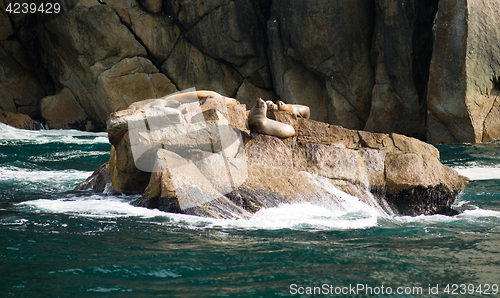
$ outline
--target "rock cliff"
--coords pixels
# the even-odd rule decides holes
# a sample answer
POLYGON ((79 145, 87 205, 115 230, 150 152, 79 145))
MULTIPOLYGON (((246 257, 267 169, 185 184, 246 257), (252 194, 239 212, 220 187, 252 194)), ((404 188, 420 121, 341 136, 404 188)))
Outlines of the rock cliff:
POLYGON ((14 0, 0 2, 0 83, 3 92, 0 96, 0 109, 4 112, 18 112, 46 122, 50 128, 73 127, 90 130, 105 130, 107 115, 125 108, 131 103, 149 98, 157 98, 185 88, 210 89, 248 104, 257 97, 311 106, 311 119, 354 129, 385 133, 398 133, 433 142, 480 142, 500 139, 499 32, 500 13, 498 0, 402 0, 360 0, 352 1, 308 0, 126 0, 65 0, 64 13, 50 17, 46 14, 20 14, 7 10, 14 0), (68 118, 70 109, 79 112, 68 118))
POLYGON ((430 71, 428 101, 428 140, 432 142, 476 142, 498 140, 500 136, 499 116, 500 98, 500 65, 499 61, 500 49, 500 10, 498 1, 476 0, 472 1, 440 1, 435 30, 436 39, 430 71))
POLYGON ((282 111, 270 111, 268 117, 292 125, 297 132, 296 136, 284 139, 262 134, 250 134, 244 124, 246 105, 226 105, 225 99, 210 99, 167 106, 165 98, 111 114, 108 123, 108 137, 113 146, 109 163, 103 166, 77 188, 103 191, 107 182, 118 192, 143 194, 137 205, 165 211, 220 218, 241 216, 246 218, 262 208, 275 207, 282 203, 305 202, 331 207, 340 199, 334 192, 340 190, 356 197, 368 204, 378 206, 383 213, 408 215, 429 214, 456 214, 450 207, 468 180, 439 162, 439 153, 436 148, 419 140, 394 133, 388 134, 351 130, 342 127, 307 119, 297 119, 295 115, 282 111))

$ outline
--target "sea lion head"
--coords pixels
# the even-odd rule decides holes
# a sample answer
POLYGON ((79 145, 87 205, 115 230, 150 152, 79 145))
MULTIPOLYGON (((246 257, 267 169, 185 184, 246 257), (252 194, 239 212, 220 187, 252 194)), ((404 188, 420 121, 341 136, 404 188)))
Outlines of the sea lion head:
POLYGON ((277 101, 277 106, 279 110, 283 110, 282 109, 286 104, 282 101, 277 101))
POLYGON ((266 100, 268 101, 265 101, 267 106, 267 110, 276 110, 277 108, 276 104, 272 101, 270 100, 266 100))
POLYGON ((259 108, 263 108, 267 110, 267 106, 265 102, 262 98, 258 98, 256 101, 256 106, 259 108))

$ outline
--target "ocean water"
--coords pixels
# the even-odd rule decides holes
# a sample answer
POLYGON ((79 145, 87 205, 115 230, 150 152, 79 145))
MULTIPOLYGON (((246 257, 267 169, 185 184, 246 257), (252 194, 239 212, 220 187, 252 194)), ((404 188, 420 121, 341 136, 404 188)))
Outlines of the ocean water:
POLYGON ((454 206, 464 212, 454 217, 440 216, 399 217, 383 214, 353 197, 339 193, 344 208, 336 210, 306 204, 284 205, 277 208, 262 210, 249 220, 217 220, 162 212, 133 206, 138 196, 116 196, 73 190, 76 185, 88 177, 94 169, 109 158, 110 147, 105 133, 87 133, 69 130, 51 131, 22 131, 0 124, 0 297, 324 297, 472 297, 499 296, 500 270, 500 143, 439 145, 442 162, 472 179, 454 206))

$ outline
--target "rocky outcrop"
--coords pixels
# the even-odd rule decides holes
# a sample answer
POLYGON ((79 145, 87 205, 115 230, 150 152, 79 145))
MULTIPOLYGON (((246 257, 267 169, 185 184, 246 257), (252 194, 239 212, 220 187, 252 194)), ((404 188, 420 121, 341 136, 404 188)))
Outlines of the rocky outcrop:
POLYGON ((79 184, 76 188, 82 190, 87 189, 91 189, 100 192, 111 194, 118 194, 111 186, 111 179, 109 171, 109 163, 105 163, 95 170, 91 176, 87 179, 79 184))
POLYGON ((138 205, 173 212, 220 218, 240 216, 247 217, 262 208, 273 207, 283 203, 306 202, 331 207, 339 199, 330 189, 339 189, 389 213, 409 215, 444 213, 453 214, 451 207, 456 197, 469 180, 440 163, 438 150, 431 145, 402 135, 364 132, 306 119, 298 119, 293 115, 283 111, 270 111, 269 117, 293 126, 298 134, 292 138, 282 139, 273 136, 263 135, 250 136, 241 120, 245 118, 245 107, 241 105, 226 106, 225 99, 212 99, 181 104, 175 108, 167 107, 166 99, 147 103, 143 109, 130 109, 113 113, 108 122, 108 136, 113 147, 109 164, 109 174, 114 189, 119 192, 143 194, 138 205))

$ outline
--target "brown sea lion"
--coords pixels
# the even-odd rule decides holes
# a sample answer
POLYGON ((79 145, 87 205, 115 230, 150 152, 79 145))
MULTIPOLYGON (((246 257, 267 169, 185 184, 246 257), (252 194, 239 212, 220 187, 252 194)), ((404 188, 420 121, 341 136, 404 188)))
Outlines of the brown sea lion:
POLYGON ((295 132, 294 128, 290 125, 273 120, 267 118, 267 106, 265 102, 260 98, 256 100, 256 105, 250 110, 247 121, 250 131, 275 136, 281 138, 286 138, 294 136, 295 132))
POLYGON ((165 106, 172 107, 176 107, 182 103, 187 103, 195 101, 196 99, 200 100, 208 97, 217 98, 221 97, 225 99, 227 106, 239 104, 237 100, 233 98, 223 96, 216 92, 205 90, 200 90, 198 91, 194 91, 178 93, 172 95, 157 99, 150 99, 137 102, 131 104, 128 108, 137 110, 142 109, 147 105, 152 103, 159 104, 159 101, 165 101, 165 106), (177 106, 173 106, 177 103, 177 106))
POLYGON ((267 106, 267 110, 278 110, 278 106, 272 101, 270 100, 269 100, 265 101, 265 102, 267 106))
POLYGON ((309 119, 310 115, 310 109, 308 106, 295 104, 286 104, 282 101, 278 101, 277 104, 278 110, 285 111, 296 115, 306 119, 309 119))
POLYGON ((200 90, 196 91, 193 91, 175 94, 167 97, 166 99, 172 100, 176 100, 183 103, 187 102, 191 102, 195 95, 199 100, 207 98, 207 97, 216 98, 223 97, 226 101, 226 105, 232 105, 239 104, 239 103, 236 99, 228 97, 223 96, 217 92, 205 90, 200 90))

